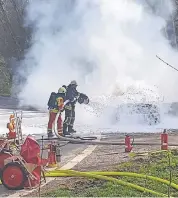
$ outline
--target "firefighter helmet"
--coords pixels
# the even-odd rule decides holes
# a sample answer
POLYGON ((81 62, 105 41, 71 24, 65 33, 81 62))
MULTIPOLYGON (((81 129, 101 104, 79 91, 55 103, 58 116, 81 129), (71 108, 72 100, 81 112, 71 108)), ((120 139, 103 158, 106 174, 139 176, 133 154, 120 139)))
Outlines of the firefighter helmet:
POLYGON ((66 89, 64 87, 60 87, 58 91, 58 93, 66 93, 66 89))
POLYGON ((72 80, 70 83, 70 85, 74 85, 78 86, 77 82, 75 81, 77 80, 72 80))

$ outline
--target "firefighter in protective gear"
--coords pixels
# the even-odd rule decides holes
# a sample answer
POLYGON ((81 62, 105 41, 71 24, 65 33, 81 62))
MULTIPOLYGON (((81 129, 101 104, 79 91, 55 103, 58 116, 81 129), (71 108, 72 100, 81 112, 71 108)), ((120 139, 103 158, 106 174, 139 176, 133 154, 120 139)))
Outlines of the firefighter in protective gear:
POLYGON ((66 105, 65 106, 65 118, 63 126, 63 134, 66 135, 70 135, 70 134, 75 132, 75 130, 73 128, 74 123, 75 119, 75 106, 80 93, 78 92, 76 88, 78 87, 76 86, 78 86, 76 81, 74 80, 67 86, 66 99, 67 100, 71 101, 66 105))
POLYGON ((55 119, 58 112, 60 111, 60 115, 59 115, 57 123, 58 133, 59 135, 63 135, 63 125, 62 120, 61 113, 64 109, 64 103, 66 99, 66 89, 64 87, 60 87, 62 88, 59 88, 58 93, 52 93, 53 95, 53 97, 50 96, 50 98, 48 102, 49 109, 49 113, 48 130, 48 137, 53 137, 53 133, 52 130, 55 119))

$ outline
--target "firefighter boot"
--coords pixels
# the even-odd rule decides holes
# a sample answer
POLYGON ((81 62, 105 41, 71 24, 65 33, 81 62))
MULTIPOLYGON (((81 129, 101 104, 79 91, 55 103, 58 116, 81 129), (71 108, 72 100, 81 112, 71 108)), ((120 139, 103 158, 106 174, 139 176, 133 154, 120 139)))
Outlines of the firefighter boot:
POLYGON ((71 133, 76 133, 76 132, 73 128, 73 126, 68 126, 68 132, 71 133))
POLYGON ((75 109, 73 109, 73 117, 71 117, 70 127, 69 125, 68 130, 70 133, 76 133, 76 132, 73 128, 74 123, 75 119, 75 109))
POLYGON ((65 122, 63 125, 63 136, 67 135, 71 135, 70 134, 67 130, 68 126, 65 122))
POLYGON ((55 135, 51 132, 48 133, 48 138, 53 138, 54 136, 55 135))
POLYGON ((48 138, 53 138, 54 136, 53 132, 50 130, 47 131, 48 138))
POLYGON ((70 133, 76 133, 76 129, 75 131, 72 127, 72 132, 70 133))

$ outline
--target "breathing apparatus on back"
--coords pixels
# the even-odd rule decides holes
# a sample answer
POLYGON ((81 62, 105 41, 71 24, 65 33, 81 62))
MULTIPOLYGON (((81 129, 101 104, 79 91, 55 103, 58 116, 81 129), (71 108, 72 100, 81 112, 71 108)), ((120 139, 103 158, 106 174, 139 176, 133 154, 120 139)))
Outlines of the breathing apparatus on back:
POLYGON ((66 89, 63 87, 61 87, 59 88, 57 93, 53 92, 52 92, 48 101, 48 105, 47 103, 48 107, 48 109, 53 109, 57 108, 56 104, 56 100, 57 98, 62 96, 65 100, 66 89))

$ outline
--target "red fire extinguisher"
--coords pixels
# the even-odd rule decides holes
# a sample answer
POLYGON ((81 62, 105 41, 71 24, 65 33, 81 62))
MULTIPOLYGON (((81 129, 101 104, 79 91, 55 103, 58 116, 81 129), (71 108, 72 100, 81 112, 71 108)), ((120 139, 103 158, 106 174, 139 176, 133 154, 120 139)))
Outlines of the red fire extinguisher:
POLYGON ((163 133, 161 135, 161 150, 168 150, 168 135, 166 131, 166 129, 164 129, 163 133))
POLYGON ((125 138, 125 152, 131 152, 131 151, 133 147, 131 144, 131 139, 129 135, 126 135, 125 138))
POLYGON ((52 142, 51 144, 49 144, 48 159, 48 167, 56 167, 57 166, 56 153, 56 144, 55 146, 52 142))

